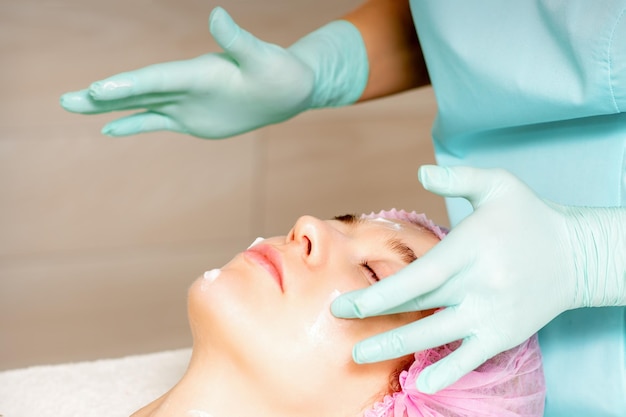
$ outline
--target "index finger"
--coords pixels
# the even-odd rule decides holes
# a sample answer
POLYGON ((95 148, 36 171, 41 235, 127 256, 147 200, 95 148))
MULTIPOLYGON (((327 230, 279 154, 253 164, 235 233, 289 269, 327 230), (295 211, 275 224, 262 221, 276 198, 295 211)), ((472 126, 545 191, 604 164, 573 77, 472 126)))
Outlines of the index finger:
POLYGON ((185 91, 195 82, 193 64, 188 61, 175 61, 151 65, 132 71, 120 73, 105 79, 92 83, 89 89, 89 93, 92 98, 96 100, 116 100, 130 97, 156 93, 165 93, 185 91))
POLYGON ((436 289, 459 271, 464 263, 464 258, 458 255, 465 253, 456 249, 459 244, 451 235, 431 249, 423 256, 410 264, 397 273, 367 288, 347 293, 335 299, 331 306, 331 311, 336 317, 345 318, 363 318, 383 313, 407 302, 412 299, 436 289))

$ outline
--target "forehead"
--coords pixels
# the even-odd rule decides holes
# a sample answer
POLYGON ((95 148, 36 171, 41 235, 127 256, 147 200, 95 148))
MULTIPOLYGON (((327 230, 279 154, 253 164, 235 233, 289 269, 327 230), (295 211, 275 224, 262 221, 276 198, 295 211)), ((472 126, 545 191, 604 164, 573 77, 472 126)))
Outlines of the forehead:
POLYGON ((370 222, 390 229, 395 231, 399 231, 403 229, 403 228, 407 226, 402 224, 398 221, 395 221, 380 217, 365 220, 366 222, 370 222))
POLYGON ((421 243, 428 242, 434 244, 440 241, 434 233, 423 226, 410 222, 402 220, 379 217, 371 218, 362 218, 351 215, 344 215, 328 221, 334 223, 336 227, 351 229, 365 235, 369 235, 373 237, 387 237, 391 236, 403 239, 409 242, 416 240, 421 243))

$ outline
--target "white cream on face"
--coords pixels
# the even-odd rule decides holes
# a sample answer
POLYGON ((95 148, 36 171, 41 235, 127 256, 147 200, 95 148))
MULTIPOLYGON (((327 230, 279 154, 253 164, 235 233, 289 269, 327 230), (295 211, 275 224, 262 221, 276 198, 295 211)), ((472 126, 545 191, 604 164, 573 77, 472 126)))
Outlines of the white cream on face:
POLYGON ((329 340, 328 335, 330 328, 331 330, 330 322, 336 320, 330 311, 330 304, 342 293, 336 289, 331 292, 328 298, 328 302, 319 314, 311 326, 307 329, 307 333, 310 340, 317 344, 321 344, 325 341, 329 340))
POLYGON ((266 240, 265 239, 261 237, 257 237, 249 246, 247 249, 248 249, 254 246, 264 240, 266 240))
POLYGON ((203 276, 204 280, 208 281, 209 283, 212 282, 220 275, 221 271, 221 270, 217 268, 205 272, 203 276))
POLYGON ((206 290, 211 283, 216 280, 219 275, 221 274, 221 270, 217 268, 205 272, 203 276, 203 279, 201 285, 201 289, 202 291, 206 290))
POLYGON ((401 231, 403 228, 401 224, 392 221, 384 218, 378 217, 370 220, 372 221, 379 222, 392 230, 397 231, 401 231))

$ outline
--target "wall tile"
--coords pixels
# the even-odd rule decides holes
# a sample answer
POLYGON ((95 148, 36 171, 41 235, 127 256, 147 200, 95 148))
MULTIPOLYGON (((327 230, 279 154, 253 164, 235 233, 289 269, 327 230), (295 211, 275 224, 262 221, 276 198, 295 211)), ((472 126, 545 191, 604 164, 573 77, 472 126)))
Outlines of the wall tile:
POLYGON ((62 256, 61 255, 3 259, 0 264, 0 369, 8 369, 38 364, 67 362, 127 355, 133 353, 157 351, 191 346, 191 341, 186 312, 186 299, 188 286, 205 271, 225 264, 236 253, 246 248, 252 238, 215 239, 199 246, 181 245, 168 245, 120 250, 110 250, 62 256))
POLYGON ((271 128, 267 133, 266 189, 264 210, 266 234, 271 234, 288 231, 295 219, 302 214, 310 214, 325 218, 340 214, 376 211, 393 207, 423 211, 440 224, 448 225, 443 199, 425 191, 417 181, 417 170, 420 165, 435 162, 429 133, 433 115, 416 113, 410 117, 389 117, 383 112, 379 117, 366 112, 360 119, 352 114, 342 121, 334 117, 327 121, 318 119, 311 122, 302 119, 271 128))
POLYGON ((201 242, 211 238, 248 235, 250 229, 251 193, 255 176, 255 142, 252 134, 228 141, 205 141, 167 133, 114 139, 104 137, 83 125, 72 127, 59 127, 47 129, 0 129, 0 182, 2 213, 0 220, 0 256, 60 251, 124 247, 172 242, 201 242), (43 140, 28 140, 36 136, 43 140))

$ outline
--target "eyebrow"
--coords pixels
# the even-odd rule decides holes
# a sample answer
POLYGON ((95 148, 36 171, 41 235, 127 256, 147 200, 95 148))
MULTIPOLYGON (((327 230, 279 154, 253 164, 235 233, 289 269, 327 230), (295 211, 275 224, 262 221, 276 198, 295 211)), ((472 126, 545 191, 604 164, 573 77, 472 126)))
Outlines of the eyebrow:
MULTIPOLYGON (((405 263, 409 264, 417 259, 415 252, 407 245, 399 239, 395 238, 391 238, 387 240, 386 245, 389 249, 399 256, 405 263)), ((344 214, 346 215, 336 216, 333 218, 347 225, 354 227, 360 224, 364 224, 366 220, 353 214, 344 214)))

